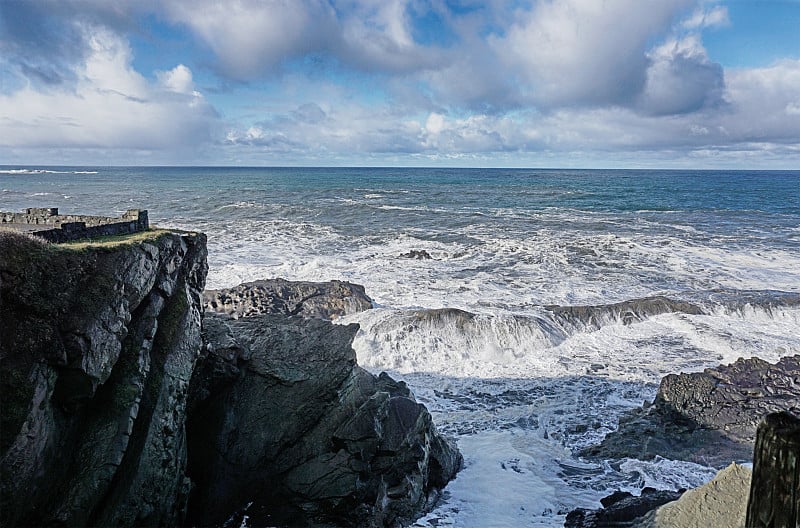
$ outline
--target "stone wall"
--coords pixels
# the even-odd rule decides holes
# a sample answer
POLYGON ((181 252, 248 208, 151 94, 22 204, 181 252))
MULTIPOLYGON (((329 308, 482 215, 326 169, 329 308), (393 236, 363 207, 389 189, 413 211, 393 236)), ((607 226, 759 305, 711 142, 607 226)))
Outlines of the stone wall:
POLYGON ((134 209, 129 210, 119 218, 83 215, 60 215, 57 208, 28 208, 23 213, 0 212, 0 226, 25 232, 45 239, 51 242, 58 243, 87 238, 135 233, 149 229, 148 211, 144 210, 134 209))

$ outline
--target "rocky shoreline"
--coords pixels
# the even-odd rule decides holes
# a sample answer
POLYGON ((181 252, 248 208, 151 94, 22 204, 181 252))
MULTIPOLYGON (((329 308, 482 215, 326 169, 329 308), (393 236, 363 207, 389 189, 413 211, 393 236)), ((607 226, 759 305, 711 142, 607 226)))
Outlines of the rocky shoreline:
POLYGON ((296 526, 399 526, 413 521, 436 502, 440 491, 461 467, 461 456, 453 443, 438 433, 425 407, 416 403, 408 388, 385 375, 376 377, 357 366, 351 343, 358 326, 333 325, 328 319, 372 306, 361 287, 340 282, 321 284, 266 281, 225 292, 203 292, 207 267, 204 234, 155 231, 112 242, 54 245, 14 233, 0 233, 0 381, 3 396, 0 456, 0 523, 4 526, 181 526, 239 525, 244 515, 257 524, 296 526), (223 313, 205 312, 216 303, 223 313))
MULTIPOLYGON (((54 245, 20 234, 0 233, 0 524, 11 527, 47 525, 84 526, 240 526, 245 517, 254 526, 406 526, 434 506, 463 463, 455 444, 438 432, 429 413, 405 385, 384 374, 376 376, 359 367, 351 345, 359 326, 333 324, 331 320, 373 307, 362 286, 338 281, 315 283, 268 279, 223 290, 204 290, 207 269, 205 235, 154 230, 114 242, 54 245)), ((752 459, 757 426, 765 415, 782 410, 800 416, 800 356, 788 356, 773 364, 754 358, 692 374, 666 375, 654 401, 622 417, 618 429, 577 455, 600 460, 665 458, 692 461, 717 468, 752 459)), ((573 510, 564 526, 673 526, 676 516, 698 516, 695 499, 726 490, 740 503, 746 469, 733 465, 704 490, 644 491, 641 498, 619 492, 602 501, 602 510, 573 510)), ((409 314, 414 318, 452 318, 464 326, 473 315, 449 308, 409 314)), ((566 320, 592 321, 601 315, 595 307, 559 312, 566 320)), ((667 299, 645 299, 647 310, 673 309, 667 299)), ((693 314, 691 305, 678 308, 693 314)))
MULTIPOLYGON (((690 526, 717 526, 744 527, 749 494, 761 492, 750 488, 750 470, 734 462, 752 462, 758 427, 764 427, 764 418, 784 413, 788 416, 800 417, 800 355, 783 357, 774 365, 757 358, 739 359, 735 363, 707 369, 699 373, 669 375, 663 378, 654 401, 632 411, 621 419, 617 430, 608 434, 600 444, 584 449, 579 455, 586 458, 607 459, 636 458, 646 460, 659 456, 670 459, 691 461, 722 469, 711 482, 695 490, 659 491, 646 488, 640 496, 619 492, 601 500, 603 508, 597 510, 577 509, 570 512, 565 522, 566 528, 617 526, 633 526, 643 528, 690 526)), ((800 459, 799 451, 794 459, 800 459)))
POLYGON ((769 413, 787 411, 800 415, 800 355, 783 357, 778 363, 771 364, 758 358, 740 359, 733 364, 710 368, 698 373, 669 375, 663 378, 654 401, 620 419, 619 428, 606 436, 602 443, 583 450, 579 455, 591 458, 636 458, 645 460, 660 456, 665 458, 691 461, 720 469, 733 462, 746 462, 752 460, 757 425, 769 413))

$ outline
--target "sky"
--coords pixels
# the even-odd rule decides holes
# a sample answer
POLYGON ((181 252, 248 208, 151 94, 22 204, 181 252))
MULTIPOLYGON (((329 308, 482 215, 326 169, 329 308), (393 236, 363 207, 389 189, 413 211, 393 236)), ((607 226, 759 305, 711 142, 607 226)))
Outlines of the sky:
POLYGON ((0 0, 0 165, 449 166, 623 168, 800 168, 800 0, 115 0, 0 0))

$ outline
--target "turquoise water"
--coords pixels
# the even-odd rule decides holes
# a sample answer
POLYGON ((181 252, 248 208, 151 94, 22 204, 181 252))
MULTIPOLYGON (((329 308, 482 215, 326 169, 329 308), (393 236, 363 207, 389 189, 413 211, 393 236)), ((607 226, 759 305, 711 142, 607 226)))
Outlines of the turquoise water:
POLYGON ((636 491, 647 485, 666 489, 698 485, 713 476, 713 470, 678 460, 588 462, 572 455, 576 449, 596 442, 615 427, 619 415, 653 397, 660 378, 670 372, 693 371, 755 355, 771 361, 800 351, 800 171, 664 171, 315 168, 180 168, 0 167, 0 210, 56 206, 64 213, 117 215, 129 208, 148 208, 153 225, 204 231, 209 237, 209 287, 218 288, 267 277, 307 280, 343 279, 363 284, 377 307, 344 321, 362 325, 354 344, 361 365, 405 379, 444 431, 457 437, 469 465, 448 489, 449 498, 419 526, 560 526, 566 511, 577 506, 596 506, 598 499, 617 487, 636 491), (636 323, 627 325, 610 305, 655 295, 690 301, 701 307, 704 314, 631 312, 636 323), (597 320, 555 318, 552 306, 605 305, 597 320), (423 316, 445 307, 475 313, 468 325, 457 318, 423 316), (432 258, 419 260, 401 257, 412 250, 425 251, 432 258))

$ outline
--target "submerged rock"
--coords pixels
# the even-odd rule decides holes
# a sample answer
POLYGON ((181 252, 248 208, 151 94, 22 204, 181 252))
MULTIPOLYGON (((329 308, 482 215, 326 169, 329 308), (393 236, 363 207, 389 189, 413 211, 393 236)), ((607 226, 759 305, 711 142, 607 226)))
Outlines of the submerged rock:
POLYGON ((421 260, 429 260, 433 257, 425 250, 411 250, 406 253, 400 254, 400 257, 403 258, 421 260))
POLYGON ((203 295, 206 311, 223 313, 236 318, 260 314, 278 314, 327 319, 331 319, 370 309, 373 303, 366 294, 363 286, 341 281, 320 282, 288 281, 280 278, 244 283, 232 288, 217 290, 206 290, 203 295))
POLYGON ((261 315, 234 320, 208 313, 205 322, 205 339, 209 346, 203 369, 193 378, 193 406, 188 427, 190 442, 189 474, 199 485, 189 505, 190 523, 223 523, 232 510, 245 511, 253 523, 299 526, 326 523, 357 526, 391 526, 411 522, 435 502, 441 489, 458 471, 462 459, 455 446, 437 433, 427 409, 415 401, 407 387, 384 374, 377 377, 358 367, 351 344, 358 325, 343 326, 320 320, 261 315))
POLYGON ((707 369, 701 373, 670 375, 663 378, 652 406, 636 410, 621 419, 618 430, 607 435, 600 445, 589 447, 580 453, 584 456, 610 458, 632 457, 642 459, 649 459, 659 455, 667 458, 693 461, 720 468, 734 461, 747 461, 751 459, 757 425, 769 413, 783 411, 800 412, 800 354, 783 358, 774 365, 757 358, 740 359, 730 365, 707 369))

